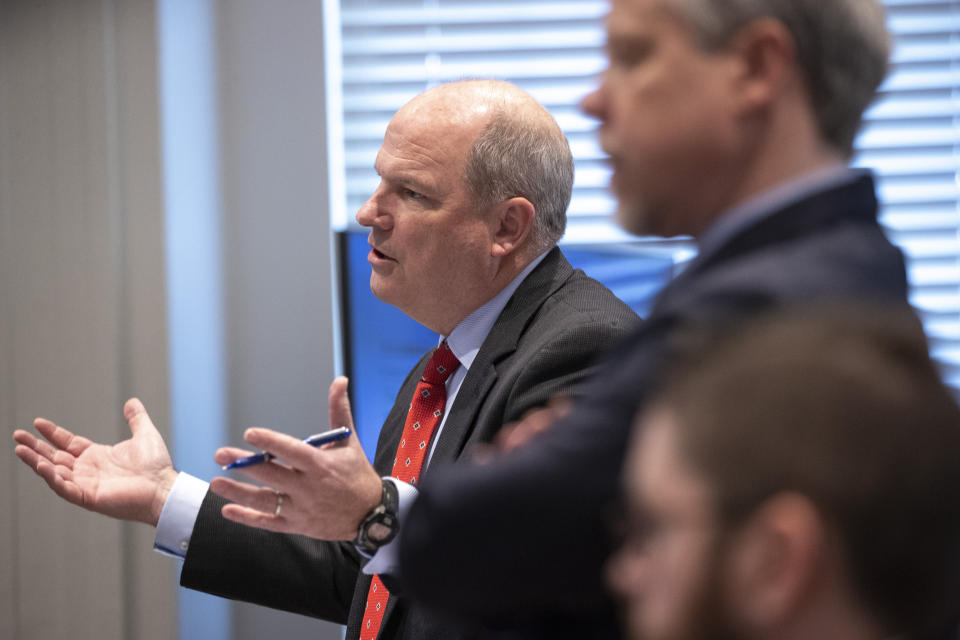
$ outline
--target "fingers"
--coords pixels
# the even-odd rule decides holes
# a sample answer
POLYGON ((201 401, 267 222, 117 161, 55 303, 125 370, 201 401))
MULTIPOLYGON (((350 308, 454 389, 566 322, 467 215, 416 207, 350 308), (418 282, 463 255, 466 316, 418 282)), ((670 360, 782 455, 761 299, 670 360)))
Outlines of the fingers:
POLYGON ((478 443, 474 445, 470 451, 470 462, 475 465, 480 466, 487 465, 495 459, 498 452, 497 447, 487 443, 478 443))
POLYGON ((92 443, 88 439, 74 434, 70 431, 44 418, 36 418, 34 421, 34 426, 41 435, 55 447, 67 452, 75 457, 80 455, 92 443))
POLYGON ((548 403, 548 408, 552 410, 554 421, 556 421, 566 417, 571 411, 573 407, 573 401, 569 396, 561 395, 554 395, 548 403))
POLYGON ((272 461, 236 469, 236 471, 247 478, 260 484, 278 489, 287 493, 300 490, 304 481, 300 472, 272 461))
POLYGON ((17 445, 14 450, 16 456, 28 466, 32 468, 36 473, 38 465, 42 458, 31 446, 25 443, 22 443, 17 445))
POLYGON ((215 451, 214 460, 221 467, 226 466, 238 459, 254 455, 254 452, 236 447, 221 447, 215 451))
POLYGON ((37 438, 28 432, 23 430, 15 430, 13 436, 14 439, 20 446, 15 449, 15 452, 22 448, 26 449, 23 455, 17 453, 19 458, 35 469, 40 457, 55 465, 61 465, 73 470, 75 462, 74 456, 62 450, 56 449, 46 442, 37 438), (28 452, 39 457, 37 458, 30 457, 33 463, 29 462, 24 456, 28 452))
MULTIPOLYGON (((245 476, 261 484, 272 486, 289 492, 291 485, 298 482, 296 471, 274 461, 269 461, 235 470, 245 476)), ((215 452, 214 457, 215 462, 223 467, 238 459, 252 455, 250 451, 234 447, 222 447, 215 452)), ((301 442, 294 440, 305 447, 301 442)))
POLYGON ((221 513, 227 519, 247 526, 256 527, 272 531, 287 531, 289 527, 282 513, 283 507, 292 508, 292 498, 286 494, 281 494, 279 499, 276 491, 235 481, 228 478, 219 477, 212 480, 210 486, 211 491, 233 502, 222 507, 221 513), (278 504, 281 504, 280 514, 276 514, 278 504))
POLYGON ((342 425, 350 428, 352 432, 355 432, 348 392, 348 379, 342 375, 334 379, 329 388, 328 397, 330 420, 331 429, 342 425))
POLYGON ((69 469, 51 464, 41 459, 36 468, 37 474, 41 476, 47 484, 57 495, 74 504, 83 505, 83 494, 79 487, 72 482, 72 473, 69 469))
POLYGON ((567 415, 570 411, 572 405, 570 399, 562 396, 554 396, 546 407, 537 408, 527 411, 519 422, 509 424, 504 426, 495 438, 495 444, 504 453, 524 446, 539 434, 551 428, 554 423, 567 415))
MULTIPOLYGON (((295 468, 304 469, 312 466, 312 462, 316 449, 289 435, 269 429, 255 427, 246 430, 244 438, 248 443, 257 448, 270 453, 288 463, 295 468)), ((266 465, 256 465, 247 469, 251 471, 266 465)))
POLYGON ((240 524, 277 532, 288 532, 289 526, 283 515, 274 515, 273 512, 267 513, 235 504, 226 504, 221 511, 222 515, 227 519, 240 524))
POLYGON ((148 430, 157 431, 140 399, 134 397, 129 399, 125 404, 123 409, 124 417, 127 421, 133 435, 137 435, 139 431, 148 430))
MULTIPOLYGON (((263 487, 259 487, 246 483, 239 482, 229 478, 218 477, 211 480, 210 490, 228 500, 242 506, 265 513, 274 514, 277 503, 277 496, 275 490, 263 487)), ((283 497, 289 504, 289 496, 283 497)))
MULTIPOLYGON (((82 504, 83 499, 82 492, 72 481, 72 468, 53 463, 26 444, 19 444, 15 449, 15 454, 39 476, 43 479, 50 488, 59 496, 75 504, 82 504)), ((31 435, 21 430, 20 434, 31 435)), ((38 440, 34 438, 35 442, 45 444, 38 440)))

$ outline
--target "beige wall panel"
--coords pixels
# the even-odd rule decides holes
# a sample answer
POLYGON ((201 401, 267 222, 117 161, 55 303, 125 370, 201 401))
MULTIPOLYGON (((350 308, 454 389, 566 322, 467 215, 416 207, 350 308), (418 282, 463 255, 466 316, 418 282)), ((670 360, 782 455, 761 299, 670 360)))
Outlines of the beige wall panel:
MULTIPOLYGON (((169 442, 170 426, 165 283, 162 167, 159 123, 157 25, 156 9, 154 0, 111 0, 114 32, 115 111, 117 147, 115 157, 118 215, 122 240, 118 247, 123 267, 120 314, 122 337, 119 388, 121 399, 136 395, 143 400, 158 428, 169 442)), ((125 635, 129 638, 162 640, 177 637, 176 586, 178 566, 169 559, 152 551, 154 528, 139 524, 127 524, 122 528, 125 542, 123 561, 127 617, 125 635)))
MULTIPOLYGON (((16 28, 19 46, 12 61, 8 117, 15 123, 14 138, 13 178, 9 201, 12 217, 12 299, 13 342, 12 357, 16 424, 27 424, 33 414, 43 414, 76 426, 97 438, 116 438, 116 356, 112 342, 117 330, 116 297, 107 173, 102 18, 99 9, 72 4, 39 6, 25 13, 16 28)), ((24 637, 120 637, 123 622, 120 600, 120 524, 84 514, 54 499, 40 482, 26 482, 19 484, 16 502, 20 626, 24 637)))
MULTIPOLYGON (((45 414, 99 441, 114 442, 128 433, 120 412, 125 391, 139 369, 130 358, 152 356, 151 373, 142 378, 165 380, 163 324, 150 328, 132 316, 151 315, 142 308, 163 309, 163 287, 154 287, 151 302, 132 299, 128 292, 132 272, 156 270, 163 236, 151 238, 162 208, 157 198, 159 178, 156 159, 138 164, 124 154, 131 129, 145 127, 156 138, 156 110, 123 131, 118 114, 126 99, 118 67, 146 65, 147 98, 156 99, 154 50, 118 61, 118 10, 111 2, 0 2, 1 84, 0 168, 2 233, 3 334, 4 378, 1 413, 7 432, 45 414), (144 227, 126 216, 127 189, 147 199, 144 227), (144 262, 127 260, 131 246, 144 251, 144 262), (147 249, 131 233, 144 234, 147 249)), ((142 535, 119 523, 64 504, 11 455, 6 446, 3 472, 13 481, 4 487, 5 512, 13 515, 0 546, 12 551, 3 564, 13 566, 2 588, 13 591, 11 613, 3 638, 128 638, 140 617, 143 584, 161 595, 153 605, 158 614, 173 618, 169 564, 149 577, 136 563, 124 563, 142 535)), ((125 9, 148 9, 138 24, 150 35, 151 3, 125 9)), ((161 415, 167 402, 162 382, 155 393, 161 415)), ((135 637, 171 637, 168 633, 135 637)), ((152 47, 149 37, 138 46, 152 47)))

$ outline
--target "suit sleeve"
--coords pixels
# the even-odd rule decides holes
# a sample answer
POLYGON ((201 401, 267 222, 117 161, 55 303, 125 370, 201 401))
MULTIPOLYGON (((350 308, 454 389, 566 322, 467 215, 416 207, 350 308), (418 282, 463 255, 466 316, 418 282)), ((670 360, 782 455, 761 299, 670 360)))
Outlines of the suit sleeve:
POLYGON ((226 501, 208 491, 200 511, 181 573, 181 585, 216 595, 325 619, 342 624, 346 622, 359 568, 358 553, 348 543, 324 542, 302 536, 275 533, 234 523, 222 517, 220 511, 226 501))

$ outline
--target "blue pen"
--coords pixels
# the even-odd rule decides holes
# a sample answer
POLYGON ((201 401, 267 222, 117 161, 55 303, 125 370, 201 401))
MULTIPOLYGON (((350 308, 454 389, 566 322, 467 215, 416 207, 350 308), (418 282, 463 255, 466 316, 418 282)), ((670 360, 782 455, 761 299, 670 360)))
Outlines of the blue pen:
MULTIPOLYGON (((323 433, 311 435, 302 441, 306 444, 316 447, 345 438, 350 434, 350 430, 347 426, 342 426, 323 433)), ((246 467, 270 461, 277 456, 267 452, 262 453, 238 459, 228 465, 221 467, 226 470, 246 467)))

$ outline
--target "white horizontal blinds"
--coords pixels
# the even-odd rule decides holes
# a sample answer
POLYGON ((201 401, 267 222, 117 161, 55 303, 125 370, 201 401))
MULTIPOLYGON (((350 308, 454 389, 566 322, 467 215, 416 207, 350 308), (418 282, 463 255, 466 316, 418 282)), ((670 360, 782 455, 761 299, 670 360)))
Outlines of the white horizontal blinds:
MULTIPOLYGON (((689 255, 689 248, 681 243, 630 238, 612 223, 613 200, 607 189, 609 173, 594 135, 595 123, 578 112, 579 100, 592 89, 605 64, 603 48, 603 18, 608 9, 607 1, 558 0, 341 0, 347 209, 351 216, 378 184, 372 166, 389 117, 406 101, 433 84, 465 77, 497 77, 515 82, 548 107, 566 133, 576 158, 576 177, 566 241, 576 243, 630 240, 689 255)), ((896 43, 893 68, 859 138, 855 164, 875 168, 880 178, 880 196, 884 203, 883 220, 892 238, 908 252, 914 303, 925 318, 936 354, 947 364, 947 376, 960 388, 960 195, 958 191, 960 136, 960 1, 889 0, 885 2, 896 43)))
POLYGON ((341 3, 343 64, 343 87, 348 211, 354 212, 378 184, 372 166, 387 122, 397 108, 418 93, 438 83, 469 77, 496 77, 516 83, 546 105, 567 134, 577 160, 575 192, 571 204, 569 237, 588 241, 628 237, 609 222, 615 204, 607 190, 608 174, 593 132, 597 124, 578 112, 579 99, 595 86, 596 78, 605 66, 603 18, 608 10, 607 0, 593 1, 490 0, 469 2, 445 0, 345 0, 341 3))
POLYGON ((937 2, 910 0, 889 0, 886 4, 889 24, 896 37, 892 68, 875 104, 867 113, 865 125, 857 142, 856 164, 873 168, 879 176, 879 196, 882 203, 882 220, 892 240, 906 250, 913 303, 924 319, 934 353, 943 364, 946 377, 954 387, 960 387, 960 176, 960 0, 937 2))

